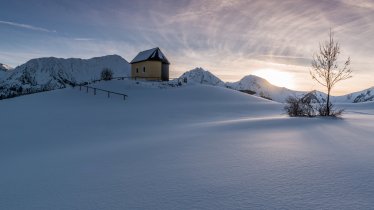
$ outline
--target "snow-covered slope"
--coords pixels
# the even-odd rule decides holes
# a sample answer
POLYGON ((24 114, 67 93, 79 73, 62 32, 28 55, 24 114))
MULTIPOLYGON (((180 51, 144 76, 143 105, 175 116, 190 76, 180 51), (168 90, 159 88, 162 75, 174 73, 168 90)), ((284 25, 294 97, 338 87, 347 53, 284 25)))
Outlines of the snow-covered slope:
MULTIPOLYGON (((12 71, 9 71, 10 68, 4 65, 3 69, 7 69, 7 73, 4 73, 3 80, 1 83, 1 70, 0 73, 0 96, 19 95, 23 93, 36 92, 61 88, 66 87, 67 84, 73 84, 89 82, 100 78, 100 74, 103 68, 110 68, 114 73, 114 77, 129 76, 130 72, 130 66, 126 60, 116 55, 107 56, 89 59, 90 60, 76 59, 42 58, 31 60, 25 64, 18 67, 12 71)), ((273 85, 264 79, 257 76, 251 75, 246 76, 237 82, 225 83, 213 74, 201 68, 197 68, 186 72, 177 79, 171 81, 167 84, 174 86, 189 84, 199 84, 223 87, 227 87, 231 89, 242 91, 279 102, 284 102, 290 96, 296 96, 300 97, 307 94, 317 102, 324 102, 327 94, 317 91, 306 92, 290 90, 286 88, 273 85)), ((374 88, 342 96, 332 96, 331 100, 334 102, 345 103, 355 103, 369 101, 374 101, 374 88)), ((161 86, 166 86, 163 82, 161 86)))
POLYGON ((5 64, 0 63, 0 71, 8 71, 13 69, 13 68, 5 64))
POLYGON ((178 81, 189 84, 202 84, 206 85, 223 86, 226 84, 213 74, 212 73, 201 68, 196 68, 194 69, 186 72, 176 80, 178 80, 178 81))
POLYGON ((232 83, 226 83, 227 87, 237 90, 246 91, 251 91, 255 92, 255 96, 256 95, 276 101, 280 102, 284 102, 287 97, 289 96, 296 95, 298 96, 304 94, 303 92, 299 92, 290 90, 286 88, 283 88, 275 86, 271 84, 266 80, 257 76, 252 75, 248 75, 241 79, 240 81, 232 83))
MULTIPOLYGON (((237 90, 250 90, 256 93, 254 94, 262 97, 271 99, 278 102, 285 102, 286 98, 290 96, 296 96, 300 97, 306 95, 313 98, 314 101, 319 102, 325 102, 326 94, 322 92, 316 90, 308 92, 291 90, 283 87, 279 87, 271 84, 264 79, 253 75, 248 75, 238 82, 230 83, 226 83, 227 87, 237 90)), ((345 95, 341 96, 331 96, 331 100, 334 102, 343 103, 357 103, 370 101, 374 101, 374 87, 369 89, 345 95)))
MULTIPOLYGON (((286 88, 273 85, 266 80, 260 77, 254 75, 250 75, 246 76, 237 82, 229 82, 225 83, 217 77, 210 72, 200 68, 195 69, 185 73, 178 79, 175 81, 187 81, 188 84, 201 84, 225 87, 249 93, 265 98, 273 100, 279 102, 283 103, 290 96, 295 96, 302 97, 306 95, 311 98, 316 102, 325 102, 326 94, 322 92, 314 90, 309 92, 303 91, 299 91, 291 90, 286 88)), ((356 103, 370 101, 374 101, 374 87, 366 90, 342 96, 331 96, 331 100, 334 102, 343 103, 356 103)))
MULTIPOLYGON (((229 82, 225 83, 213 74, 212 73, 201 68, 197 68, 186 72, 177 79, 170 82, 172 84, 178 82, 183 85, 184 83, 191 84, 198 84, 211 85, 215 86, 224 87, 249 93, 251 93, 254 95, 273 100, 279 102, 284 102, 288 96, 301 96, 309 93, 307 92, 295 91, 285 88, 275 86, 271 84, 263 78, 257 76, 251 75, 246 76, 239 81, 231 83, 229 82)), ((324 94, 316 91, 312 91, 311 94, 313 94, 321 101, 323 100, 324 94)))
POLYGON ((373 103, 348 104, 343 120, 315 118, 290 118, 281 114, 283 105, 226 88, 204 85, 188 85, 177 88, 167 88, 147 87, 130 80, 97 83, 92 86, 129 94, 128 100, 124 101, 121 97, 101 95, 69 88, 0 101, 0 171, 0 209, 24 210, 59 209, 109 209, 113 210, 134 209, 177 210, 192 209, 214 210, 219 209, 371 209, 374 205, 373 195, 374 183, 374 142, 373 138, 374 116, 373 103))
POLYGON ((113 72, 113 77, 128 76, 130 71, 129 63, 124 59, 117 55, 110 55, 102 57, 98 57, 90 59, 78 59, 74 58, 66 59, 50 57, 51 58, 43 58, 33 59, 22 65, 14 69, 11 74, 7 75, 0 84, 0 96, 19 95, 26 93, 57 89, 65 87, 69 84, 77 84, 89 82, 100 79, 100 75, 103 69, 108 68, 113 72))
POLYGON ((354 103, 358 103, 370 101, 374 101, 374 87, 361 91, 353 93, 347 95, 334 97, 337 102, 350 103, 348 102, 354 103))
POLYGON ((0 81, 10 73, 13 68, 5 64, 0 63, 0 81))

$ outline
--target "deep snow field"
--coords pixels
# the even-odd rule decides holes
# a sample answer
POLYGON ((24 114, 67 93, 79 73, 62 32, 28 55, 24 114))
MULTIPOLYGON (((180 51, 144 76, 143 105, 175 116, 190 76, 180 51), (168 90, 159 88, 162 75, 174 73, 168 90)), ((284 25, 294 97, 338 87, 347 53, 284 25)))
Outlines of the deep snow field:
POLYGON ((175 88, 159 88, 150 84, 141 86, 129 81, 101 82, 95 86, 129 94, 127 101, 114 96, 108 99, 104 94, 96 95, 75 89, 65 89, 14 98, 0 101, 0 209, 197 209, 372 209, 374 205, 374 103, 342 104, 346 111, 343 119, 299 118, 290 118, 283 114, 282 104, 269 101, 225 88, 200 85, 193 85, 175 88))

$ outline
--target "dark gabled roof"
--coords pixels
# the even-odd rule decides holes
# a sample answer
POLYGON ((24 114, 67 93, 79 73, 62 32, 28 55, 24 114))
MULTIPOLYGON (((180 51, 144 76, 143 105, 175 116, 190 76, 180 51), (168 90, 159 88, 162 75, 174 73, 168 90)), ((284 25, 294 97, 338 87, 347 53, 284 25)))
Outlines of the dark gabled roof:
POLYGON ((149 50, 143 51, 139 53, 138 54, 131 62, 131 64, 140 62, 145 61, 161 61, 161 62, 166 64, 170 64, 168 60, 165 55, 161 52, 161 51, 158 47, 149 50))

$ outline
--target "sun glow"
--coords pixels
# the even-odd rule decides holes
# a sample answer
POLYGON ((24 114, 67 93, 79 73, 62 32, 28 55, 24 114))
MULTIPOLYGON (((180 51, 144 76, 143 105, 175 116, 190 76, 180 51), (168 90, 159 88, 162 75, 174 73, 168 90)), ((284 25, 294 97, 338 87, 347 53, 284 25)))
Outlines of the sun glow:
POLYGON ((285 87, 291 89, 295 89, 295 86, 294 77, 291 73, 273 69, 260 69, 253 72, 253 75, 255 75, 263 78, 270 82, 272 84, 281 87, 285 87))

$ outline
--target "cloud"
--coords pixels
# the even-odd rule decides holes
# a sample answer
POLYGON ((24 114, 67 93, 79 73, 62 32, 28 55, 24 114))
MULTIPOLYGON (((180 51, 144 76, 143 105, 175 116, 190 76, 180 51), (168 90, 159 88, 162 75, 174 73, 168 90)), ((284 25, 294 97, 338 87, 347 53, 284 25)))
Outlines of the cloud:
MULTIPOLYGON (((59 22, 66 23, 61 26, 68 35, 63 36, 63 41, 60 36, 47 37, 52 40, 47 42, 45 37, 38 36, 35 41, 30 42, 30 48, 34 49, 47 50, 45 55, 55 54, 62 57, 70 56, 85 57, 116 53, 130 60, 137 52, 157 46, 161 48, 172 63, 171 69, 173 76, 177 76, 187 70, 199 66, 207 68, 225 80, 236 80, 259 69, 270 68, 291 72, 299 76, 301 88, 308 89, 315 88, 304 80, 309 77, 310 58, 317 49, 319 43, 327 38, 330 27, 334 29, 342 47, 342 59, 351 56, 352 60, 352 67, 357 74, 365 74, 372 80, 372 74, 374 45, 373 4, 373 0, 265 0, 183 0, 179 1, 167 0, 152 0, 152 5, 146 0, 131 1, 127 0, 108 0, 104 5, 100 0, 64 1, 63 6, 70 9, 67 14, 65 9, 58 10, 61 5, 53 10, 63 12, 55 16, 59 22)), ((14 23, 19 27, 51 32, 50 30, 22 24, 14 23)), ((362 86, 356 88, 366 88, 367 84, 356 82, 362 86)), ((8 22, 3 24, 13 25, 8 22)))
POLYGON ((0 24, 3 24, 12 26, 21 28, 26 29, 37 31, 52 33, 56 33, 56 31, 55 30, 51 30, 44 28, 34 26, 20 23, 5 21, 1 21, 0 19, 0 24))
POLYGON ((97 39, 91 38, 74 38, 75 41, 94 41, 97 39))
POLYGON ((359 7, 367 9, 374 10, 374 2, 371 0, 343 0, 344 3, 349 5, 352 6, 359 7))
MULTIPOLYGON (((318 1, 302 0, 298 1, 290 0, 284 0, 280 2, 276 0, 243 0, 223 1, 209 0, 203 1, 191 0, 184 5, 179 5, 179 9, 165 11, 166 5, 150 9, 149 16, 145 22, 139 25, 143 27, 148 26, 146 32, 139 28, 139 35, 145 42, 166 49, 166 53, 174 63, 173 70, 182 72, 195 66, 206 67, 223 79, 228 78, 236 80, 242 76, 262 68, 272 68, 291 72, 299 75, 300 87, 307 89, 314 88, 313 83, 304 79, 309 77, 310 60, 313 54, 318 48, 318 44, 327 38, 328 32, 331 26, 336 32, 336 37, 342 44, 342 60, 351 55, 353 61, 352 66, 357 74, 370 71, 373 64, 362 63, 370 61, 374 51, 374 42, 371 38, 374 34, 372 22, 374 15, 370 10, 373 5, 372 0, 344 0, 318 1), (365 46, 361 42, 366 42, 365 46)), ((360 88, 368 87, 367 83, 360 88)))

